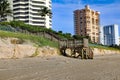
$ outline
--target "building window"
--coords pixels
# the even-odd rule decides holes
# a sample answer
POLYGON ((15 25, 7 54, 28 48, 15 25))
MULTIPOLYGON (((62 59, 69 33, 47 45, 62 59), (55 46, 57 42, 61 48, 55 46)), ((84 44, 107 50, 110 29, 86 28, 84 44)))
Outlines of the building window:
POLYGON ((95 42, 95 37, 93 37, 93 42, 95 42))
POLYGON ((111 27, 109 27, 109 34, 111 34, 111 27))
POLYGON ((95 32, 91 33, 94 35, 95 35, 95 32))
POLYGON ((79 18, 82 19, 82 17, 79 18))
POLYGON ((96 33, 96 35, 99 35, 99 33, 96 33))
POLYGON ((94 18, 92 18, 92 24, 94 24, 94 18))
POLYGON ((87 29, 87 32, 92 31, 89 29, 87 29))

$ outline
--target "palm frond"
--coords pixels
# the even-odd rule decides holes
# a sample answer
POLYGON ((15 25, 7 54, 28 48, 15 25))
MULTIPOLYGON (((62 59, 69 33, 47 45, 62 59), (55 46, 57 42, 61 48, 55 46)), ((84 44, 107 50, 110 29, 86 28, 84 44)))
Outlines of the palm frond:
POLYGON ((10 5, 7 0, 0 0, 0 17, 4 17, 6 15, 10 15, 12 12, 11 8, 10 10, 10 5))
POLYGON ((50 9, 47 8, 49 7, 42 7, 38 12, 39 15, 42 16, 42 17, 47 15, 50 16, 52 15, 52 13, 50 9))

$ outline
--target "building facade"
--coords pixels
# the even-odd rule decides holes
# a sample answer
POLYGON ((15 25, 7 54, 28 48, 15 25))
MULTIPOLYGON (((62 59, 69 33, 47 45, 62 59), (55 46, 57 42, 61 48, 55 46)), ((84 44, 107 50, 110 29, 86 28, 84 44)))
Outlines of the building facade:
POLYGON ((51 0, 8 0, 10 3, 11 8, 13 11, 13 17, 11 18, 6 18, 9 20, 19 20, 25 22, 27 24, 34 25, 35 26, 39 26, 49 28, 53 27, 52 26, 52 21, 51 17, 46 15, 45 17, 41 17, 38 13, 38 12, 41 8, 45 6, 46 7, 51 10, 52 3, 51 0))
POLYGON ((103 33, 104 41, 104 45, 109 45, 107 46, 114 45, 119 45, 119 34, 118 25, 114 24, 112 25, 108 25, 103 27, 103 33))
POLYGON ((100 44, 104 45, 104 35, 103 37, 104 33, 103 30, 103 26, 100 26, 100 44))
POLYGON ((89 36, 92 42, 99 43, 99 32, 100 18, 99 19, 100 13, 97 11, 93 11, 95 10, 90 9, 89 5, 87 5, 86 4, 85 9, 77 10, 74 11, 74 31, 76 35, 85 36, 89 36))

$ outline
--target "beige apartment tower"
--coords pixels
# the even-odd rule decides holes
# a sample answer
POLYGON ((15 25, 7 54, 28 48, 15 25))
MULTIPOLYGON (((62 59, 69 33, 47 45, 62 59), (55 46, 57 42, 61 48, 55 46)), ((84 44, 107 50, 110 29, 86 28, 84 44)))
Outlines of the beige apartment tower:
POLYGON ((87 5, 86 4, 85 9, 77 10, 74 11, 74 30, 76 35, 85 36, 89 36, 92 42, 97 43, 99 43, 99 29, 100 21, 99 17, 100 13, 97 11, 93 11, 95 10, 90 9, 89 5, 87 5))

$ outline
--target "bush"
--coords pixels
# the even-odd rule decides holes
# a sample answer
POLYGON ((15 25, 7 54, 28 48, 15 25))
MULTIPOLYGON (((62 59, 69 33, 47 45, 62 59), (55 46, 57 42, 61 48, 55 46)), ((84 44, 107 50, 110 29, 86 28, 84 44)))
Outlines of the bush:
POLYGON ((19 21, 12 21, 8 22, 0 22, 1 25, 10 25, 19 31, 20 30, 25 30, 31 33, 37 33, 43 31, 50 32, 57 35, 59 38, 64 39, 73 39, 73 38, 70 33, 64 33, 61 31, 59 31, 57 32, 51 29, 49 29, 42 27, 38 26, 34 26, 27 24, 23 23, 25 22, 19 21))
POLYGON ((89 38, 88 36, 83 36, 77 35, 73 35, 73 38, 78 40, 82 40, 84 38, 90 39, 89 38))
POLYGON ((8 22, 0 22, 0 25, 10 25, 10 23, 8 22))

